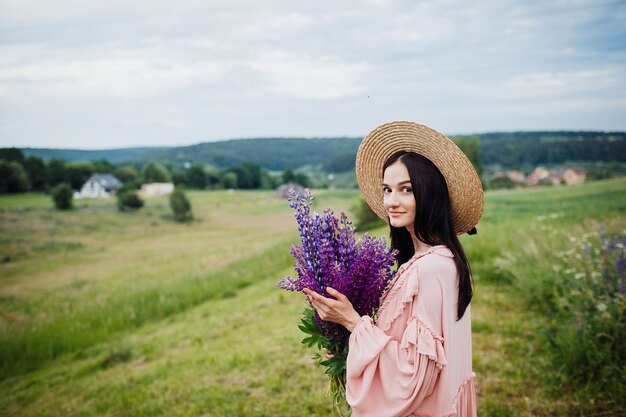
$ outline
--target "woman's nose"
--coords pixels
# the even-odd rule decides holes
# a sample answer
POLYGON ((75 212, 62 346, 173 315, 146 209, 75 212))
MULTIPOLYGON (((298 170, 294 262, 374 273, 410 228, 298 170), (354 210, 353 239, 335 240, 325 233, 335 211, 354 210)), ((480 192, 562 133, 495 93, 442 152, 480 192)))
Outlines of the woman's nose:
POLYGON ((389 193, 385 195, 385 204, 389 206, 397 206, 398 202, 396 193, 392 191, 392 192, 389 193))

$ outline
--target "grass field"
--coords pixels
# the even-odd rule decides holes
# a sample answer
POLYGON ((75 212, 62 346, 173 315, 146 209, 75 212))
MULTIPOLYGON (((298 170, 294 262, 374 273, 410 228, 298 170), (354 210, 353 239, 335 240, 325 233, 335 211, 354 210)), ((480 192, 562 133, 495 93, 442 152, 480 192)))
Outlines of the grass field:
MULTIPOLYGON (((112 201, 80 200, 72 212, 53 211, 50 199, 34 195, 0 196, 0 415, 7 416, 127 416, 330 416, 333 412, 325 395, 326 379, 299 342, 302 337, 296 325, 304 303, 301 296, 276 290, 274 282, 291 273, 290 245, 297 240, 297 230, 288 205, 270 192, 189 192, 196 221, 187 225, 173 222, 166 199, 149 200, 146 207, 135 213, 119 213, 112 201)), ((474 361, 480 416, 551 416, 590 415, 595 408, 583 391, 572 391, 562 386, 541 330, 555 323, 531 304, 553 275, 558 253, 571 249, 570 237, 596 231, 602 223, 610 233, 626 229, 626 179, 569 187, 487 192, 485 212, 476 235, 461 238, 475 274, 475 297, 472 302, 474 361)), ((317 209, 349 210, 358 200, 358 191, 317 191, 317 209)), ((386 235, 384 228, 370 233, 386 235)))

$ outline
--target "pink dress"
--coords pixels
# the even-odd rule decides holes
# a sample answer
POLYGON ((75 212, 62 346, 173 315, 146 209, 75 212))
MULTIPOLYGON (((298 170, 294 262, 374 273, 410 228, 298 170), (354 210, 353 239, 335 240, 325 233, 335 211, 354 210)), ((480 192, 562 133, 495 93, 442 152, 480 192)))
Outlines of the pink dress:
POLYGON ((426 252, 417 254, 399 268, 389 291, 382 299, 376 324, 367 316, 363 316, 350 336, 347 363, 347 381, 346 396, 354 417, 394 417, 417 416, 442 417, 446 416, 465 417, 476 417, 476 408, 472 366, 470 306, 466 310, 462 319, 457 321, 458 278, 452 252, 444 245, 430 247, 426 252))

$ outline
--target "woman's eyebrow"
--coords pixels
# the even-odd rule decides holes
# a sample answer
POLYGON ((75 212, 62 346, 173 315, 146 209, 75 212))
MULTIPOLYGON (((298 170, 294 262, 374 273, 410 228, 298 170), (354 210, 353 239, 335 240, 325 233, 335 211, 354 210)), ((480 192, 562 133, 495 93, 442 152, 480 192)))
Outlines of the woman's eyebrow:
MULTIPOLYGON (((396 185, 401 185, 412 182, 410 180, 406 180, 401 182, 400 182, 396 185)), ((383 183, 382 186, 386 186, 389 187, 389 185, 385 183, 383 183)))

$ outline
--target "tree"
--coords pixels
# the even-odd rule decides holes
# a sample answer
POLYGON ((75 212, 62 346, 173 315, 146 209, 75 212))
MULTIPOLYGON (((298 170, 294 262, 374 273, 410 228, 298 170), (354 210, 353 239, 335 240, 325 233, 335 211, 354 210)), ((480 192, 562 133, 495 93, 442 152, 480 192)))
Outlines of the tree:
POLYGON ((171 174, 172 181, 175 186, 185 186, 187 181, 187 176, 186 178, 185 172, 179 169, 176 169, 171 171, 170 176, 171 174))
POLYGON ((193 217, 191 209, 191 204, 182 189, 177 187, 170 195, 170 205, 172 209, 175 219, 180 222, 187 222, 193 220, 193 217))
POLYGON ((302 185, 303 187, 307 187, 309 183, 309 180, 306 174, 294 172, 291 168, 286 168, 283 170, 282 177, 283 183, 293 182, 302 185))
POLYGON ((92 161, 91 164, 95 173, 105 173, 110 174, 114 173, 116 169, 115 165, 104 159, 100 160, 92 161))
POLYGON ((37 191, 41 191, 45 190, 48 178, 47 177, 47 168, 44 161, 40 158, 35 156, 29 156, 24 163, 24 167, 27 173, 30 180, 31 188, 32 189, 37 191))
POLYGON ((64 210, 71 209, 73 205, 73 191, 71 187, 68 183, 60 183, 51 189, 51 194, 56 208, 60 210, 64 210))
POLYGON ((212 165, 208 165, 204 167, 205 178, 206 180, 206 186, 209 188, 217 188, 220 184, 220 173, 218 168, 212 165))
POLYGON ((115 176, 123 183, 133 183, 138 182, 139 177, 139 173, 136 167, 132 165, 127 165, 119 168, 114 171, 115 176))
POLYGON ((260 188, 263 189, 276 189, 282 182, 282 175, 272 175, 267 171, 263 170, 261 175, 261 179, 260 188))
POLYGON ((206 176, 205 172, 201 166, 193 165, 187 169, 185 174, 186 178, 186 183, 189 187, 199 189, 204 189, 206 186, 206 176))
POLYGON ((283 183, 294 182, 295 175, 293 170, 290 168, 286 168, 283 170, 282 177, 283 183))
POLYGON ((144 201, 137 195, 136 191, 132 189, 127 188, 125 189, 120 189, 117 195, 117 203, 119 211, 124 211, 135 210, 140 208, 144 206, 144 201))
POLYGON ((15 161, 21 164, 24 162, 24 155, 20 149, 13 147, 11 148, 0 148, 0 159, 8 161, 15 161))
POLYGON ((309 185, 309 179, 307 175, 303 173, 296 173, 294 178, 294 182, 303 186, 304 187, 308 187, 309 185))
POLYGON ((261 167, 257 164, 250 162, 244 162, 244 163, 231 169, 231 172, 237 173, 237 187, 243 189, 256 189, 260 188, 261 182, 261 167))
POLYGON ((481 159, 480 148, 480 137, 476 135, 471 136, 466 136, 458 138, 454 138, 454 141, 468 158, 473 165, 479 176, 482 177, 483 172, 483 168, 481 159))
POLYGON ((94 169, 93 165, 89 162, 74 162, 66 164, 67 179, 73 189, 80 190, 89 178, 90 176, 94 174, 94 169))
POLYGON ((223 174, 221 179, 222 187, 226 189, 232 189, 237 188, 238 178, 237 174, 234 172, 230 171, 223 174))
POLYGON ((0 194, 9 193, 15 193, 27 191, 29 187, 28 176, 22 165, 16 161, 12 161, 0 160, 0 194))
POLYGON ((61 183, 70 181, 69 179, 65 163, 65 161, 53 159, 49 162, 48 167, 48 186, 51 188, 61 183))
POLYGON ((167 182, 171 182, 172 178, 169 172, 166 167, 160 164, 154 162, 150 162, 143 168, 142 173, 142 179, 143 183, 167 182))

